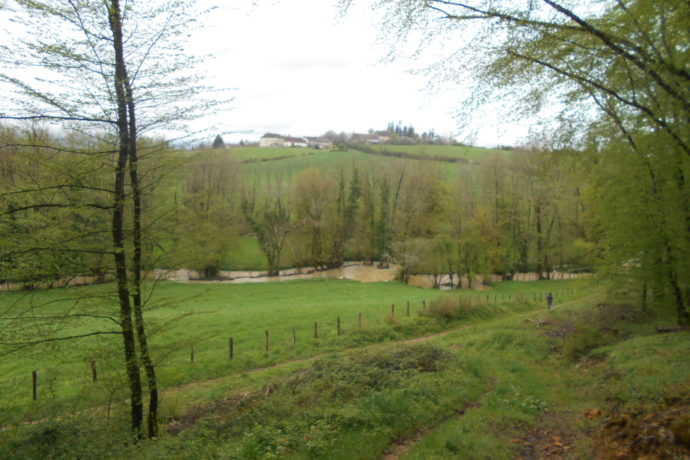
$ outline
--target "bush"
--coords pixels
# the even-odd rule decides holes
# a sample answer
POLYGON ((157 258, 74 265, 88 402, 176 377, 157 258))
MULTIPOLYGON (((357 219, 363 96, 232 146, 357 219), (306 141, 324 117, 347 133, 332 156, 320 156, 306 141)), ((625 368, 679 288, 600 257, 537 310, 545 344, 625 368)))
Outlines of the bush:
POLYGON ((473 305, 470 298, 462 297, 443 297, 432 300, 429 307, 423 314, 430 317, 442 323, 448 323, 459 320, 463 320, 479 316, 482 310, 486 310, 487 306, 476 303, 473 305))
POLYGON ((577 317, 570 333, 566 334, 563 341, 563 355, 570 360, 578 360, 596 348, 620 341, 629 335, 626 325, 642 318, 642 314, 635 307, 624 304, 600 304, 596 310, 585 312, 577 317))

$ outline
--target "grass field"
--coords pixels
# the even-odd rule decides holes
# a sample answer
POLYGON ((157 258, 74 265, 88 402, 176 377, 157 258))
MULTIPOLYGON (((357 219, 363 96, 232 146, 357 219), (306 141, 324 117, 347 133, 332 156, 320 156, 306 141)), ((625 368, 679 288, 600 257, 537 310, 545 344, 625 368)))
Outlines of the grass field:
MULTIPOLYGON (((572 282, 547 282, 537 288, 525 283, 501 283, 489 294, 483 291, 441 292, 412 287, 399 283, 368 283, 317 279, 259 284, 188 284, 160 283, 151 294, 147 314, 155 357, 159 365, 159 377, 164 387, 212 378, 231 372, 271 365, 281 361, 381 341, 400 339, 439 330, 440 326, 418 315, 423 301, 429 302, 436 297, 467 296, 477 304, 486 303, 503 306, 510 311, 518 291, 525 297, 514 308, 529 308, 540 303, 544 292, 539 292, 539 301, 534 301, 538 290, 577 285, 572 282), (232 335, 235 348, 235 360, 228 361, 228 340, 232 335), (390 317, 392 304, 398 305, 395 322, 390 317), (265 330, 269 330, 269 352, 265 351, 265 330), (314 322, 318 322, 318 339, 313 338, 314 322), (337 318, 341 320, 341 336, 337 335, 337 318), (190 364, 191 347, 194 346, 195 362, 190 364), (297 336, 297 344, 293 346, 293 327, 297 336), (362 316, 362 330, 358 329, 360 312, 362 316), (410 302, 410 317, 406 314, 407 302, 410 302)), ((12 397, 4 401, 3 412, 32 406, 28 384, 32 370, 38 370, 41 380, 42 395, 48 393, 55 404, 89 400, 93 405, 103 394, 91 392, 89 362, 97 360, 102 386, 119 383, 121 363, 119 336, 100 336, 53 344, 48 350, 15 353, 0 363, 0 372, 5 376, 0 386, 3 395, 12 397)), ((20 312, 32 307, 39 315, 57 317, 66 311, 117 316, 111 286, 102 286, 28 292, 2 292, 0 307, 20 312)), ((114 330, 110 321, 86 318, 58 323, 60 336, 85 334, 93 331, 114 330)), ((578 290, 564 291, 563 296, 577 295, 578 290)))
MULTIPOLYGON (((602 458, 591 449, 600 448, 593 434, 622 413, 640 413, 641 419, 664 409, 672 401, 690 401, 690 368, 684 365, 690 346, 690 333, 655 334, 655 326, 669 322, 671 310, 652 321, 627 305, 610 304, 606 294, 591 280, 499 283, 490 291, 437 292, 391 283, 363 284, 354 282, 314 280, 255 285, 160 285, 152 299, 156 307, 147 313, 152 325, 163 328, 154 338, 163 390, 163 421, 168 430, 158 441, 131 445, 126 442, 126 413, 116 404, 109 418, 76 410, 86 404, 104 403, 107 385, 117 386, 118 378, 89 383, 88 356, 94 349, 106 354, 105 343, 83 342, 56 350, 50 355, 6 355, 1 371, 24 384, 3 387, 3 420, 6 455, 11 458, 88 458, 106 450, 114 458, 226 458, 249 459, 280 458, 380 458, 387 452, 410 459, 543 457, 602 458), (13 373, 51 365, 61 355, 62 371, 53 383, 53 394, 41 390, 39 402, 31 403, 26 387, 27 378, 13 373), (546 290, 556 293, 556 309, 547 312, 541 298, 546 290), (237 343, 235 361, 227 360, 227 337, 233 334, 237 343), (582 415, 593 408, 605 415, 589 418, 582 415), (409 319, 401 307, 409 300, 413 311, 409 319), (265 352, 264 331, 270 330, 270 350, 265 352), (21 425, 21 420, 43 420, 35 427, 21 425), (342 336, 337 335, 335 317, 342 317, 342 336), (69 379, 68 365, 84 368, 69 379), (313 321, 319 321, 319 339, 313 339, 313 321), (358 312, 364 313, 363 330, 358 329, 358 312), (190 345, 195 344, 195 363, 190 363, 190 345), (297 329, 297 345, 292 344, 292 326, 297 329), (416 314, 425 299, 425 315, 416 314), (395 318, 389 312, 394 301, 397 307, 395 318), (72 386, 75 398, 64 396, 72 386)), ((34 292, 34 302, 54 301, 57 291, 34 292)), ((19 292, 2 296, 2 306, 17 300, 19 292)), ((60 290, 75 296, 81 289, 60 290)), ((50 304, 56 311, 65 306, 50 304)))
POLYGON ((400 152, 409 154, 433 157, 458 158, 466 158, 471 161, 479 161, 488 154, 495 154, 506 155, 510 154, 508 151, 478 147, 459 145, 399 145, 377 144, 370 147, 382 152, 400 152))
POLYGON ((429 168, 437 168, 442 179, 449 183, 455 179, 462 168, 473 168, 477 166, 461 163, 453 163, 437 161, 423 161, 415 159, 387 157, 376 156, 353 150, 347 151, 320 151, 312 155, 299 156, 272 161, 256 162, 243 165, 243 169, 252 176, 258 178, 266 176, 274 178, 281 177, 289 180, 300 172, 311 167, 324 171, 330 171, 335 172, 340 169, 351 170, 354 165, 361 170, 379 170, 384 163, 388 167, 398 167, 410 170, 422 167, 429 168))
MULTIPOLYGON (((236 245, 230 253, 228 258, 221 268, 224 270, 267 270, 267 265, 266 259, 261 251, 256 237, 239 237, 236 245)), ((282 262, 287 266, 291 266, 291 260, 287 257, 281 257, 282 262)))
MULTIPOLYGON (((508 151, 461 145, 398 145, 377 144, 368 146, 378 151, 401 152, 415 155, 444 157, 451 158, 466 158, 473 161, 478 161, 487 154, 509 154, 508 151)), ((234 147, 227 149, 238 161, 269 160, 307 157, 324 153, 343 153, 338 151, 295 147, 291 148, 283 147, 252 147, 234 147)))
POLYGON ((288 148, 280 147, 258 147, 251 146, 247 147, 234 147, 227 149, 237 160, 242 162, 256 160, 272 160, 290 157, 302 157, 322 153, 323 150, 311 148, 293 147, 288 148))

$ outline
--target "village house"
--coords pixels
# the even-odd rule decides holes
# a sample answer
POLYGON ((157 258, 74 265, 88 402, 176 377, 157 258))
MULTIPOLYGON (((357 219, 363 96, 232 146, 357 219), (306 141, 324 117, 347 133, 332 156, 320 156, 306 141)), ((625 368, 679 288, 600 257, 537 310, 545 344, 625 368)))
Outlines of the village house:
POLYGON ((330 149, 333 147, 333 143, 328 139, 324 137, 306 137, 309 147, 320 149, 330 149))
POLYGON ((389 136, 378 133, 371 133, 367 134, 353 134, 353 141, 362 143, 367 144, 379 144, 384 143, 389 140, 389 136))
POLYGON ((259 143, 259 147, 307 147, 309 143, 306 138, 291 137, 273 133, 266 133, 260 138, 259 143))

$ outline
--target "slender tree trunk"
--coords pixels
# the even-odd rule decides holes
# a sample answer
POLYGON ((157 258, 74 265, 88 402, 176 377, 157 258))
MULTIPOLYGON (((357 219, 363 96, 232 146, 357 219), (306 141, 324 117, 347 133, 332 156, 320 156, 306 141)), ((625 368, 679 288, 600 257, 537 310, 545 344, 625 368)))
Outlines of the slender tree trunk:
POLYGON ((544 273, 543 275, 544 267, 543 263, 544 251, 543 233, 542 224, 541 208, 538 204, 535 208, 535 220, 537 236, 536 241, 536 245, 537 253, 536 257, 537 263, 536 270, 538 274, 538 279, 540 280, 544 279, 544 273))
POLYGON ((136 354, 136 344, 132 321, 132 312, 128 282, 127 264, 124 243, 124 215, 126 170, 130 145, 125 87, 126 73, 124 62, 122 31, 119 0, 110 0, 109 22, 113 38, 113 44, 116 58, 115 79, 114 85, 116 92, 118 111, 117 123, 119 139, 118 159, 115 175, 115 199, 112 223, 112 238, 115 251, 115 258, 117 289, 120 308, 120 320, 123 336, 126 370, 130 389, 131 405, 131 426, 135 439, 142 438, 143 408, 140 369, 136 354))
POLYGON ((675 259, 670 244, 666 240, 666 250, 667 258, 666 263, 669 267, 668 274, 668 278, 674 302, 676 306, 677 317, 677 321, 680 326, 690 326, 690 312, 685 304, 681 288, 678 281, 677 273, 674 267, 675 263, 675 259))
POLYGON ((142 310, 141 276, 143 271, 142 260, 142 232, 141 217, 142 211, 140 186, 138 172, 137 131, 135 108, 132 89, 126 74, 125 76, 125 86, 129 118, 129 131, 130 179, 132 192, 133 214, 133 244, 134 250, 132 262, 132 276, 133 290, 132 294, 135 324, 142 363, 146 374, 149 393, 149 400, 147 434, 149 438, 155 438, 158 434, 158 392, 155 368, 149 352, 142 310))

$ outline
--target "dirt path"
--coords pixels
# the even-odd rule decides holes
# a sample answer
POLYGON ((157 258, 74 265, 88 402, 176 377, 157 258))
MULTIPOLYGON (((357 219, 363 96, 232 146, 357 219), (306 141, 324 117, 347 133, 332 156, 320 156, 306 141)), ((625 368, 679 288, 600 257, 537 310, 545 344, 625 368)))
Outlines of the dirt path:
POLYGON ((418 430, 414 436, 408 438, 395 441, 393 443, 386 453, 382 456, 380 460, 398 460, 404 457, 414 445, 421 441, 430 434, 438 427, 444 423, 458 418, 464 416, 467 411, 480 406, 478 403, 470 403, 463 408, 453 412, 453 413, 441 420, 434 426, 422 430, 418 430))
MULTIPOLYGON (((558 429, 556 424, 545 424, 525 434, 525 439, 514 439, 510 442, 522 444, 519 453, 520 459, 529 460, 536 460, 546 458, 563 460, 573 458, 570 451, 575 441, 576 437, 573 433, 558 429)), ((392 445, 380 460, 398 460, 407 455, 411 448, 436 430, 439 426, 451 420, 456 419, 464 415, 466 411, 479 406, 475 403, 455 412, 434 426, 417 432, 411 437, 394 441, 392 445)), ((468 329, 469 325, 461 328, 430 336, 403 341, 407 343, 412 343, 468 329)), ((573 300, 554 305, 551 310, 555 310, 575 303, 596 295, 596 292, 573 300)), ((517 313, 512 317, 529 316, 541 313, 549 313, 549 309, 545 308, 525 313, 517 313)), ((541 327, 544 322, 542 319, 534 320, 527 318, 535 323, 537 328, 541 327)))

